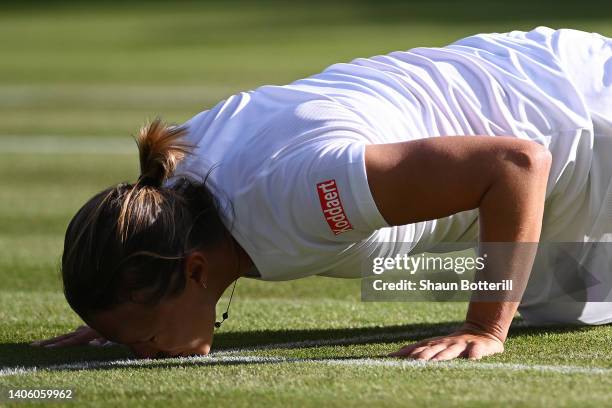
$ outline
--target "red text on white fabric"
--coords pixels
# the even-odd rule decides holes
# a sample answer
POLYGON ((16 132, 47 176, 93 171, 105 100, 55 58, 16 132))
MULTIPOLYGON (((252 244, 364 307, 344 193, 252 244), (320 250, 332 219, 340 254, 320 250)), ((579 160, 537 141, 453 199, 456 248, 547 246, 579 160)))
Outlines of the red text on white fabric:
POLYGON ((317 190, 323 214, 332 232, 336 235, 352 230, 353 228, 348 219, 343 208, 338 189, 335 179, 331 179, 317 184, 317 190))

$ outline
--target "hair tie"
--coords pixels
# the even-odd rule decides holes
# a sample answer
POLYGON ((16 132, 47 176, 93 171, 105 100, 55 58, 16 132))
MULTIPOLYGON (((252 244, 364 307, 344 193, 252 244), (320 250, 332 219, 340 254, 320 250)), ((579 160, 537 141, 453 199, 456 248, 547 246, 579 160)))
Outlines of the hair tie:
POLYGON ((147 186, 154 187, 158 188, 162 186, 159 180, 146 174, 141 174, 137 180, 137 184, 141 186, 147 186))

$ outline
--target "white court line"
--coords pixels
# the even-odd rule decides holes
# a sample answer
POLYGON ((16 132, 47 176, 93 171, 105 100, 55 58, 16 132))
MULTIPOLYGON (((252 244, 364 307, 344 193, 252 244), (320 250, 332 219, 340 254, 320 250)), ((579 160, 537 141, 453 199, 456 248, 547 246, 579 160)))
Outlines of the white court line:
MULTIPOLYGON (((211 352, 210 355, 202 358, 219 358, 231 360, 235 358, 243 358, 246 363, 251 357, 245 356, 241 357, 232 355, 247 352, 280 349, 291 349, 311 347, 341 345, 365 343, 373 341, 398 340, 409 338, 431 336, 448 332, 448 328, 441 327, 437 329, 414 330, 392 333, 379 333, 336 339, 322 339, 266 344, 258 346, 220 350, 220 351, 211 352)), ((75 367, 82 366, 82 369, 95 368, 92 364, 103 364, 99 367, 107 367, 115 365, 122 366, 122 364, 139 366, 141 362, 150 360, 139 360, 127 359, 108 362, 74 363, 76 364, 55 365, 44 367, 20 367, 0 369, 0 377, 11 375, 26 374, 40 370, 80 369, 75 367)), ((121 345, 110 341, 101 346, 96 347, 107 347, 117 345, 121 345)), ((263 362, 267 362, 270 357, 255 357, 263 362)), ((171 361, 174 359, 165 359, 163 360, 151 360, 154 361, 171 361)), ((190 358, 199 358, 197 357, 187 357, 190 358)))
POLYGON ((46 366, 47 367, 17 367, 0 369, 0 377, 55 371, 74 371, 115 368, 146 367, 164 366, 170 364, 179 364, 184 367, 190 365, 195 367, 211 365, 236 364, 271 364, 294 363, 311 363, 328 365, 349 366, 414 368, 474 369, 483 370, 518 371, 530 371, 566 374, 612 375, 612 369, 608 368, 586 367, 562 365, 536 365, 505 363, 490 363, 470 361, 450 361, 432 362, 391 358, 348 358, 344 359, 338 358, 321 359, 313 358, 300 358, 265 356, 222 356, 210 355, 208 356, 186 357, 159 360, 145 359, 137 360, 133 359, 106 361, 81 362, 46 366))
MULTIPOLYGON (((533 371, 572 374, 608 375, 612 374, 612 368, 604 368, 562 365, 537 365, 506 363, 466 362, 457 361, 437 362, 429 362, 413 360, 392 358, 299 358, 268 356, 240 356, 235 354, 260 350, 291 349, 309 347, 364 343, 371 341, 392 340, 400 340, 410 338, 430 336, 447 332, 449 328, 441 327, 437 329, 415 330, 392 333, 382 333, 339 339, 324 339, 268 344, 260 346, 222 350, 203 356, 161 359, 127 359, 108 361, 100 361, 82 362, 36 367, 15 367, 0 369, 0 377, 46 371, 73 370, 88 370, 104 368, 143 367, 149 367, 162 366, 168 364, 177 364, 198 366, 222 364, 305 363, 352 366, 378 366, 408 368, 420 368, 479 369, 517 371, 533 371)), ((522 326, 521 322, 514 322, 513 327, 522 326)))
POLYGON ((137 156, 137 148, 134 140, 130 137, 72 137, 50 136, 43 135, 41 136, 0 136, 0 154, 21 154, 116 154, 120 155, 131 154, 137 156))
MULTIPOLYGON (((258 363, 275 362, 279 363, 288 362, 310 361, 320 363, 352 365, 380 365, 421 366, 423 362, 411 360, 357 359, 303 359, 257 356, 235 356, 235 354, 258 351, 280 349, 291 349, 311 347, 342 345, 365 343, 373 341, 382 341, 403 340, 418 337, 427 337, 447 333, 449 328, 442 326, 436 329, 413 330, 391 333, 378 333, 338 339, 322 339, 266 344, 258 346, 222 350, 211 352, 209 356, 191 357, 185 357, 180 360, 176 359, 151 360, 145 359, 128 359, 102 362, 98 361, 35 367, 16 367, 0 369, 0 377, 12 375, 26 374, 43 370, 72 370, 130 366, 136 367, 146 365, 155 366, 170 361, 178 361, 187 362, 202 358, 203 363, 212 364, 222 362, 258 363)), ((572 367, 579 370, 602 370, 582 367, 572 367)), ((513 323, 513 327, 523 326, 520 321, 513 323)), ((116 343, 107 342, 103 347, 116 345, 116 343)), ((561 372, 560 366, 550 366, 561 372)))

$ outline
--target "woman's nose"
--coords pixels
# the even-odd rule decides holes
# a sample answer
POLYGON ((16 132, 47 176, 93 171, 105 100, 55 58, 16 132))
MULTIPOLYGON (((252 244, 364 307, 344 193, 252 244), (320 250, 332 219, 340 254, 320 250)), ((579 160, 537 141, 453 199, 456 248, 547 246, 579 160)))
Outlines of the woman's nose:
POLYGON ((210 345, 204 345, 196 348, 179 350, 166 350, 147 344, 135 344, 130 346, 130 348, 137 357, 142 358, 166 358, 184 356, 182 357, 202 355, 208 355, 210 349, 210 345))
POLYGON ((203 344, 203 345, 183 351, 180 355, 183 356, 200 356, 204 355, 205 356, 209 354, 210 350, 210 345, 208 344, 203 344))

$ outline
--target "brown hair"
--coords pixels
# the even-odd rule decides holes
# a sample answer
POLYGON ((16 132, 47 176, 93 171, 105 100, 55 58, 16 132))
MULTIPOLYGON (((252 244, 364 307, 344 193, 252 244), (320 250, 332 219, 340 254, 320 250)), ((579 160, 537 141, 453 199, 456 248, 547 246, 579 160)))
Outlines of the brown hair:
POLYGON ((214 246, 229 235, 219 215, 219 203, 206 186, 209 171, 202 183, 182 176, 170 188, 162 185, 173 174, 178 163, 193 151, 193 147, 184 141, 188 130, 186 126, 167 125, 159 117, 141 128, 135 139, 139 151, 141 175, 134 184, 124 182, 101 191, 83 205, 69 223, 65 237, 61 268, 65 296, 72 309, 86 321, 95 312, 109 309, 126 301, 134 301, 136 291, 144 295, 143 303, 154 304, 166 296, 173 296, 184 289, 183 258, 188 251, 214 246))

